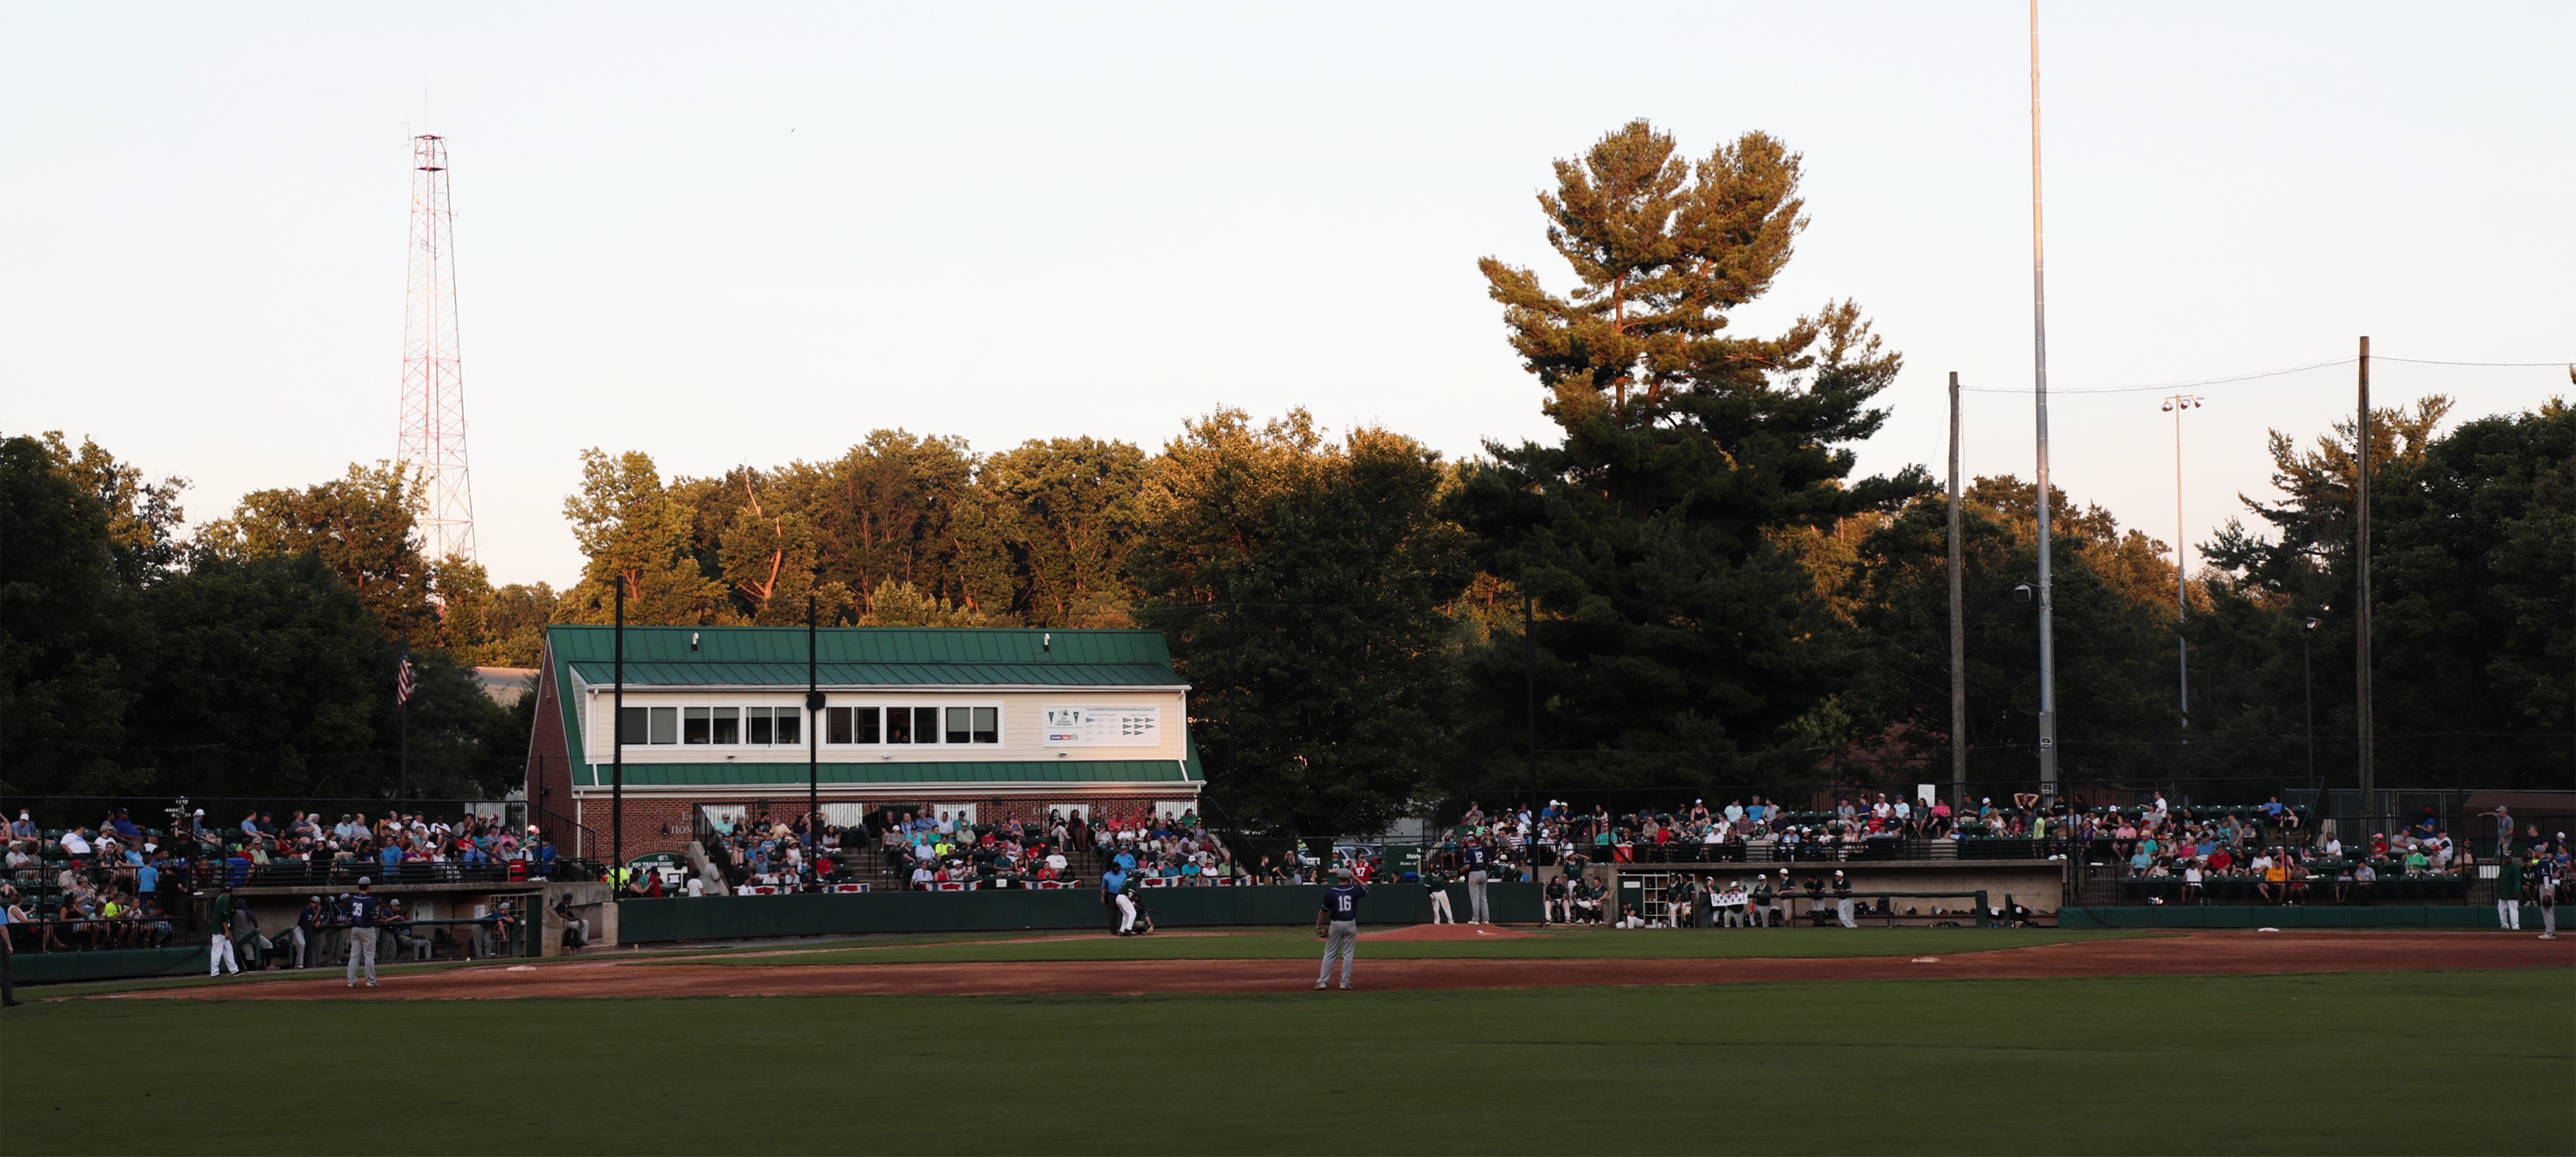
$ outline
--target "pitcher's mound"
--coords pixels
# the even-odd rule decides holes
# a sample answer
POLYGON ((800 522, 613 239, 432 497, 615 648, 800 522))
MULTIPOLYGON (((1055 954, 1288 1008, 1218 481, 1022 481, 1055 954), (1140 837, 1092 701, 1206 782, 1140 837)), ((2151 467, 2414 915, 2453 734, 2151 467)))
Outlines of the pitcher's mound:
POLYGON ((1454 941, 1492 939, 1531 938, 1534 934, 1492 925, 1424 924, 1384 931, 1363 933, 1359 938, 1364 941, 1454 941))

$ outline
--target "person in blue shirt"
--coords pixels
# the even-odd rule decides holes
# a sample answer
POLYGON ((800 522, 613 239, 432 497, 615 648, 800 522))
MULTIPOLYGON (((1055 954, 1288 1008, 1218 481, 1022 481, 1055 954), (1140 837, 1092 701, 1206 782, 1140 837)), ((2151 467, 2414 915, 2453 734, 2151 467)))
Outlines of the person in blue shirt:
POLYGON ((1325 941, 1322 963, 1315 989, 1326 989, 1337 952, 1341 962, 1341 990, 1351 989, 1357 936, 1356 904, 1367 895, 1367 888, 1355 883, 1352 871, 1345 866, 1335 871, 1336 883, 1327 888, 1318 912, 1316 929, 1318 937, 1325 941))
POLYGON ((1134 901, 1127 893, 1128 875, 1117 866, 1113 866, 1101 877, 1102 904, 1114 907, 1117 913, 1116 935, 1131 935, 1136 913, 1134 901))
POLYGON ((376 971, 380 901, 370 893, 371 879, 361 876, 357 882, 358 891, 345 897, 347 921, 350 925, 346 971, 346 986, 355 987, 362 960, 368 987, 379 987, 376 971))

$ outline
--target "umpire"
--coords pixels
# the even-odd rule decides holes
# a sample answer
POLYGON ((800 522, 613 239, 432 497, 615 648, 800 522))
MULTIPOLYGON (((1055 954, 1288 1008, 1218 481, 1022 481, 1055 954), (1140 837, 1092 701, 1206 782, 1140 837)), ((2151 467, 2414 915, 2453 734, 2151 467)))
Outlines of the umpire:
POLYGON ((11 913, 16 897, 15 887, 0 884, 0 1007, 17 1007, 23 1003, 15 999, 12 965, 15 954, 10 925, 13 921, 11 913))

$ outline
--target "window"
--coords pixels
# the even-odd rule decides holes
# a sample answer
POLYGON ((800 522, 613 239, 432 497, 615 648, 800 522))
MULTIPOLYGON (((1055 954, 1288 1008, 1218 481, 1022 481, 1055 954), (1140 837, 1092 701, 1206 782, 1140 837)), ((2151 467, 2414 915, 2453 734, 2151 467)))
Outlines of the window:
POLYGON ((998 742, 998 708, 986 708, 946 707, 945 741, 953 744, 998 742))
MULTIPOLYGON (((824 742, 834 745, 994 744, 1000 743, 999 707, 905 706, 830 707, 823 712, 824 742)), ((775 710, 774 725, 778 743, 794 743, 794 732, 789 721, 790 709, 780 708, 775 710)))
POLYGON ((620 711, 617 740, 621 745, 676 744, 679 738, 679 710, 675 708, 627 707, 620 711))
MULTIPOLYGON (((802 707, 689 706, 685 707, 626 707, 618 717, 617 742, 626 745, 683 745, 730 747, 803 746, 805 739, 802 707)), ((827 709, 822 720, 825 741, 835 744, 878 744, 881 719, 889 715, 918 730, 914 715, 935 721, 938 709, 836 707, 827 709)), ((937 742, 934 736, 921 741, 937 742)))

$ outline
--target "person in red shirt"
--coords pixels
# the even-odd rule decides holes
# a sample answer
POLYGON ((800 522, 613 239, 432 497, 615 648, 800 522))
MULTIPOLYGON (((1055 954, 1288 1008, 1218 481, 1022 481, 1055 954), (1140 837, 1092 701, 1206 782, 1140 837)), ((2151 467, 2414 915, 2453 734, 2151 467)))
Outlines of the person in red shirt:
POLYGON ((2226 874, 2233 865, 2233 857, 2226 849, 2222 848, 2213 853, 2208 859, 2209 873, 2214 874, 2226 874))

